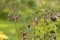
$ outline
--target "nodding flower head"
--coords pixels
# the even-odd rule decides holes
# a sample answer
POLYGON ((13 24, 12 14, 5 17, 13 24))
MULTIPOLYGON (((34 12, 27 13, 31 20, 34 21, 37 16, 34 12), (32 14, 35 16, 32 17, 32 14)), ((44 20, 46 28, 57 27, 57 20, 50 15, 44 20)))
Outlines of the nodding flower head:
POLYGON ((39 18, 35 17, 34 25, 37 26, 38 24, 38 19, 39 18))
POLYGON ((18 19, 18 16, 16 16, 16 19, 18 19))
POLYGON ((23 36, 27 35, 26 34, 26 31, 23 31, 23 36))
POLYGON ((53 38, 56 39, 56 37, 53 38))
POLYGON ((38 25, 38 21, 35 21, 34 24, 34 26, 37 26, 38 25))
POLYGON ((17 16, 14 17, 15 22, 17 22, 19 17, 17 16))
POLYGON ((55 17, 51 17, 51 19, 54 23, 57 19, 55 17))
POLYGON ((28 28, 30 28, 30 24, 28 24, 28 28))

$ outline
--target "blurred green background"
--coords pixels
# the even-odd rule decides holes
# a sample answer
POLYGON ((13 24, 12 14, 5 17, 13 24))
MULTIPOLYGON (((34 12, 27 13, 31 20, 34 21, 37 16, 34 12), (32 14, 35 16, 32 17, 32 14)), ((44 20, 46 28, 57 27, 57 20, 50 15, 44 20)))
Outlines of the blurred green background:
MULTIPOLYGON (((6 34, 8 36, 8 40, 18 40, 18 37, 14 26, 15 26, 14 21, 8 21, 8 17, 7 17, 9 13, 12 15, 13 18, 14 14, 16 14, 16 15, 21 14, 22 15, 19 19, 19 20, 18 19, 17 26, 18 26, 19 34, 20 34, 20 39, 22 40, 22 34, 21 31, 23 31, 24 30, 24 26, 26 26, 26 31, 28 31, 27 24, 28 24, 29 20, 31 25, 31 29, 30 32, 31 32, 31 35, 30 36, 31 36, 31 40, 33 40, 33 36, 34 35, 33 32, 35 31, 33 30, 33 21, 30 21, 31 18, 33 18, 35 14, 36 8, 38 11, 39 16, 41 16, 43 13, 41 5, 43 4, 43 5, 48 10, 51 11, 51 9, 55 10, 56 12, 60 13, 60 0, 43 0, 41 1, 41 0, 0 0, 0 31, 4 32, 4 34, 6 34), (22 20, 22 16, 24 17, 22 20), (22 21, 25 20, 25 22, 22 21), (41 3, 42 2, 42 4, 41 3)), ((37 27, 37 30, 42 31, 41 33, 38 32, 38 31, 36 31, 36 34, 41 34, 39 35, 41 37, 42 36, 43 37, 44 32, 43 32, 45 30, 46 33, 46 30, 48 30, 46 25, 39 20, 39 26, 37 27), (41 29, 41 27, 43 27, 42 30, 39 30, 39 27, 41 29), (40 26, 42 26, 40 27, 40 26)), ((60 19, 56 21, 56 25, 54 25, 55 26, 59 29, 57 30, 57 38, 58 38, 58 40, 60 40, 60 19)), ((49 21, 49 25, 48 25, 49 27, 53 26, 53 24, 51 24, 51 22, 49 21)), ((53 27, 49 29, 49 30, 52 30, 53 29, 54 30, 54 28, 53 27)), ((27 34, 28 35, 28 34, 27 34)), ((37 40, 38 40, 38 39, 37 40)))

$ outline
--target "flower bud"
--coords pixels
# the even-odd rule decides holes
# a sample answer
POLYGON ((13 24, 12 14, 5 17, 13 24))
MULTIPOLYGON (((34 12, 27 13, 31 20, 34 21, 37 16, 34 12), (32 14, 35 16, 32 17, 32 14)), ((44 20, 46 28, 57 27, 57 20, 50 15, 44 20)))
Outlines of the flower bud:
POLYGON ((37 14, 38 14, 37 10, 36 13, 37 14))
POLYGON ((11 21, 11 17, 9 13, 8 16, 8 20, 11 21))
POLYGON ((8 20, 11 21, 11 18, 9 16, 8 20))
POLYGON ((50 33, 55 33, 55 31, 50 31, 50 33))

